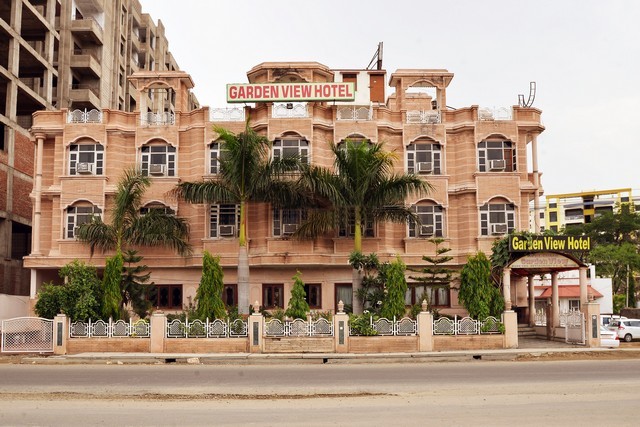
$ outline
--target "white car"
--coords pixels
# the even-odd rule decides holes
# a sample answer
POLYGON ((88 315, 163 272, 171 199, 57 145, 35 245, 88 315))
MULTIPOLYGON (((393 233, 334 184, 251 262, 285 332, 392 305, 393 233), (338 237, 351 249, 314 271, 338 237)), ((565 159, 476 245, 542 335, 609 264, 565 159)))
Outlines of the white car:
POLYGON ((610 314, 601 314, 600 319, 601 317, 601 324, 607 327, 611 321, 616 320, 627 319, 627 317, 618 315, 610 314))
POLYGON ((622 339, 626 342, 630 342, 634 339, 640 339, 640 319, 616 319, 609 322, 608 329, 616 333, 619 339, 622 339))
POLYGON ((601 325, 600 334, 601 339, 600 344, 601 347, 614 348, 619 347, 620 343, 617 333, 601 325))

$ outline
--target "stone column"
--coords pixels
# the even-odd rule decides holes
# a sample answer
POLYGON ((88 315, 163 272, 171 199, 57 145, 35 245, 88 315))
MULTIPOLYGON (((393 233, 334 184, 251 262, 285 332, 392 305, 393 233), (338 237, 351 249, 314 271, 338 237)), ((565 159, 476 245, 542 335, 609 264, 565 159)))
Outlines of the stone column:
POLYGON ((40 243, 41 216, 42 186, 43 154, 44 135, 40 134, 36 134, 36 157, 34 191, 34 198, 35 196, 33 215, 32 238, 32 255, 41 255, 40 243))
POLYGON ((540 182, 538 168, 538 158, 537 139, 537 135, 533 134, 531 139, 532 149, 532 171, 533 183, 535 188, 534 197, 534 231, 538 234, 540 231, 540 215, 539 217, 540 209, 540 182))
POLYGON ((589 302, 588 300, 587 287, 587 267, 579 267, 579 275, 580 297, 580 303, 581 307, 589 302))
POLYGON ((588 347, 600 347, 600 303, 590 302, 585 304, 581 304, 585 318, 585 345, 588 347))
POLYGON ((535 326, 535 299, 534 280, 534 276, 529 274, 528 279, 528 298, 529 320, 529 326, 535 326))
POLYGON ((514 311, 508 310, 503 313, 503 322, 505 330, 504 335, 504 348, 518 348, 518 328, 517 315, 514 311))
POLYGON ((418 347, 418 351, 423 352, 428 352, 433 351, 433 315, 427 311, 427 304, 425 299, 422 304, 422 310, 417 316, 418 338, 419 336, 418 347))
POLYGON ((258 300, 254 304, 254 311, 250 315, 248 320, 249 336, 249 353, 262 353, 264 350, 263 327, 264 327, 263 317, 259 310, 260 306, 258 300))
POLYGON ((334 321, 334 347, 336 353, 347 353, 349 350, 349 318, 348 314, 344 312, 344 305, 343 301, 339 301, 338 306, 338 312, 334 316, 333 323, 334 321))
POLYGON ((506 267, 503 270, 503 295, 505 303, 505 311, 510 311, 512 307, 511 298, 511 288, 510 290, 511 282, 511 272, 510 268, 506 267))
MULTIPOLYGON (((551 272, 552 294, 552 310, 553 314, 552 319, 552 324, 553 328, 560 327, 560 314, 559 301, 558 278, 558 272, 551 272)), ((555 330, 553 334, 555 337, 555 330)))
POLYGON ((67 354, 67 342, 69 335, 69 324, 67 316, 64 314, 59 314, 54 317, 53 326, 53 344, 54 354, 59 355, 67 354))
POLYGON ((165 353, 164 345, 166 336, 167 323, 167 319, 165 314, 161 311, 157 311, 152 314, 150 321, 150 353, 165 353))

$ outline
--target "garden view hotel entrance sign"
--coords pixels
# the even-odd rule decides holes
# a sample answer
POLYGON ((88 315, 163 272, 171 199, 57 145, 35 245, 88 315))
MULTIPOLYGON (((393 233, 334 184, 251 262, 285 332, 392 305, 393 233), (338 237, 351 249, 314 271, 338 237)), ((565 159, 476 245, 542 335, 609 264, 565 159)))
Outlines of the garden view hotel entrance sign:
POLYGON ((353 82, 327 82, 325 83, 281 83, 259 84, 227 84, 227 103, 234 103, 259 102, 276 102, 295 101, 299 102, 310 101, 355 101, 355 91, 353 82))

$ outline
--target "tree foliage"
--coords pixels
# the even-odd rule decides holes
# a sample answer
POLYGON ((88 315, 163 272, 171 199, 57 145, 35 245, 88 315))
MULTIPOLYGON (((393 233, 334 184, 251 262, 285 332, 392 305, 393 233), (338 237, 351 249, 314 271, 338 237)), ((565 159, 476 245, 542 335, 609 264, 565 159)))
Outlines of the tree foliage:
POLYGON ((222 295, 224 287, 223 280, 224 275, 219 262, 219 257, 215 257, 205 250, 203 254, 203 260, 202 275, 195 299, 197 307, 196 309, 197 315, 200 319, 224 319, 226 316, 226 310, 222 299, 222 295))
POLYGON ((100 282, 95 267, 80 261, 75 260, 60 269, 59 275, 66 282, 62 285, 56 285, 52 283, 45 284, 38 294, 38 299, 35 306, 35 311, 38 316, 46 318, 52 318, 61 313, 65 314, 73 321, 83 321, 100 318, 100 309, 102 296, 100 282))
MULTIPOLYGON (((446 247, 440 247, 445 240, 441 238, 434 238, 427 240, 435 246, 435 256, 425 255, 421 259, 429 264, 429 265, 421 269, 413 270, 423 274, 419 276, 411 276, 410 278, 423 285, 435 288, 449 288, 453 275, 453 269, 445 266, 445 264, 453 260, 453 256, 445 255, 452 250, 446 247)), ((427 301, 428 311, 433 311, 432 304, 428 294, 419 296, 419 299, 416 301, 417 305, 421 305, 423 300, 427 301)))
POLYGON ((306 319, 310 309, 306 299, 306 293, 304 287, 305 285, 301 278, 301 274, 298 270, 294 277, 294 284, 291 291, 291 297, 289 300, 288 307, 285 313, 286 316, 296 319, 297 318, 306 319))
POLYGON ((398 256, 396 260, 388 264, 383 270, 385 282, 385 297, 382 302, 381 312, 381 316, 391 320, 395 317, 399 319, 403 317, 405 313, 405 297, 407 290, 407 284, 405 276, 406 266, 398 256))
POLYGON ((119 251, 112 257, 107 258, 103 278, 102 286, 103 290, 102 313, 103 318, 108 319, 119 319, 123 317, 122 308, 122 299, 121 286, 123 266, 124 264, 122 253, 119 251))
POLYGON ((468 257, 467 262, 462 268, 460 276, 459 300, 464 306, 473 318, 482 320, 489 316, 498 317, 504 309, 504 300, 500 292, 491 279, 491 265, 489 260, 483 252, 478 252, 477 254, 468 257))
POLYGON ((126 307, 130 305, 132 310, 141 318, 146 317, 152 305, 147 298, 148 289, 153 286, 153 283, 149 284, 150 274, 146 265, 138 264, 144 259, 134 250, 126 250, 123 254, 123 261, 124 263, 121 284, 120 283, 122 297, 121 308, 124 313, 126 307))

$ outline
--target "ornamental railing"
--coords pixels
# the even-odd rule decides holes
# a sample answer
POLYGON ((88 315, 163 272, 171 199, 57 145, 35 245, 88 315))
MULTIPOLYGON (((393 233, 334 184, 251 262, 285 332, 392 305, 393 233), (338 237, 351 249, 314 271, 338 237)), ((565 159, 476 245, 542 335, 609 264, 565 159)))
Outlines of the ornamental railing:
POLYGON ((240 319, 232 320, 228 319, 224 320, 218 319, 211 321, 207 319, 204 321, 198 319, 191 321, 187 320, 183 321, 175 319, 167 323, 166 338, 227 338, 248 337, 248 325, 246 321, 240 319))
POLYGON ((265 336, 270 337, 295 336, 293 337, 311 336, 327 336, 325 337, 333 336, 334 331, 332 322, 324 318, 320 318, 315 321, 307 321, 299 318, 289 321, 282 321, 278 319, 272 319, 265 322, 264 326, 265 336))
POLYGON ((478 120, 482 121, 505 120, 512 120, 512 109, 509 107, 482 107, 478 109, 478 120))
MULTIPOLYGON (((376 333, 376 335, 385 336, 408 336, 417 334, 417 321, 407 317, 397 320, 395 316, 393 319, 381 318, 374 320, 372 316, 369 318, 370 326, 376 333)), ((361 335, 360 330, 353 328, 350 324, 350 335, 361 335)))
POLYGON ((441 117, 439 112, 435 110, 414 110, 406 112, 406 122, 410 124, 412 123, 429 124, 436 124, 441 122, 441 117))
POLYGON ((244 108, 235 107, 233 108, 214 108, 210 109, 210 121, 214 122, 225 121, 245 121, 245 113, 244 108))
POLYGON ((372 120, 373 116, 373 110, 372 106, 339 106, 337 110, 337 120, 351 121, 366 120, 372 120))
POLYGON ((467 335, 490 334, 497 334, 502 333, 501 322, 496 318, 491 316, 482 321, 473 319, 469 317, 464 317, 459 320, 457 316, 453 319, 442 317, 433 321, 433 335, 467 335))
POLYGON ((175 113, 166 112, 158 113, 148 112, 140 114, 141 124, 146 125, 161 125, 159 126, 168 125, 175 125, 175 113))
POLYGON ((102 112, 96 109, 86 110, 88 109, 83 110, 77 109, 68 112, 67 117, 67 123, 102 123, 102 112))
POLYGON ((130 320, 129 322, 122 320, 118 320, 114 322, 110 320, 106 322, 102 320, 84 322, 80 321, 70 323, 69 334, 69 338, 117 338, 121 337, 142 338, 146 338, 150 337, 150 324, 145 320, 141 319, 134 322, 130 320))
POLYGON ((7 319, 0 322, 0 331, 1 339, 0 352, 6 352, 10 353, 17 352, 53 352, 53 320, 49 319, 32 317, 18 317, 20 318, 7 319))
POLYGON ((307 106, 307 102, 279 102, 273 104, 272 111, 272 118, 305 118, 309 117, 307 106))

